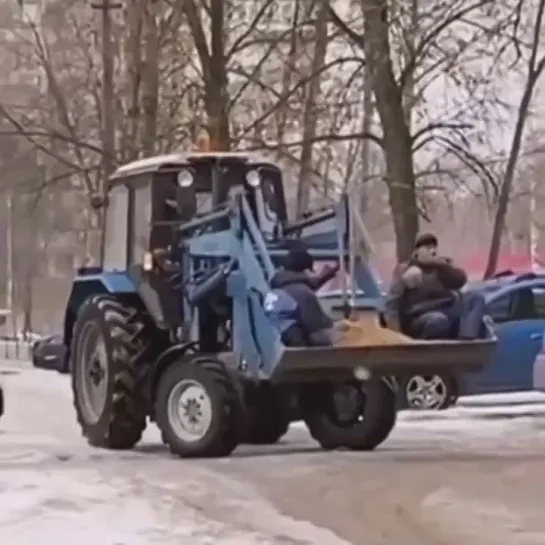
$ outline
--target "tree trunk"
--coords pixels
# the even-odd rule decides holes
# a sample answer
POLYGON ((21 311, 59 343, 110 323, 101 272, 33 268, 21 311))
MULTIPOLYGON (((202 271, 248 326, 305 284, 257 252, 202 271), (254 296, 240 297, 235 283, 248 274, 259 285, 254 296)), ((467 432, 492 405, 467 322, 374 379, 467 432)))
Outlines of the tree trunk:
POLYGON ((405 260, 410 256, 418 230, 418 213, 412 152, 412 142, 410 132, 406 122, 401 90, 395 80, 392 66, 388 24, 388 5, 386 0, 360 0, 364 15, 365 55, 383 131, 387 181, 389 193, 389 202, 392 214, 396 239, 396 251, 399 260, 405 260))
MULTIPOLYGON (((362 147, 361 152, 361 159, 362 175, 359 192, 360 210, 363 215, 367 208, 369 197, 369 189, 371 166, 371 159, 370 140, 364 137, 361 143, 362 147)), ((366 70, 364 77, 363 119, 362 120, 362 131, 363 135, 371 133, 374 112, 375 108, 373 100, 372 85, 368 70, 366 70)))
POLYGON ((296 200, 296 213, 298 218, 308 210, 310 197, 312 170, 312 162, 313 140, 316 134, 317 122, 317 115, 316 108, 320 94, 321 75, 319 74, 320 68, 324 65, 327 48, 327 25, 329 17, 329 1, 321 0, 318 6, 314 34, 315 39, 314 50, 310 71, 311 78, 307 88, 303 114, 303 141, 301 151, 301 161, 296 200))
POLYGON ((125 68, 127 76, 126 82, 127 88, 126 105, 127 123, 124 144, 120 153, 124 161, 130 161, 139 157, 140 129, 140 99, 142 72, 142 53, 141 48, 143 13, 142 0, 135 0, 133 6, 126 10, 127 36, 124 45, 125 68))
MULTIPOLYGON (((294 2, 292 18, 292 26, 289 38, 289 49, 282 73, 282 91, 281 96, 287 96, 291 86, 293 77, 293 73, 297 58, 298 50, 298 31, 300 7, 300 2, 294 2)), ((279 108, 276 114, 277 124, 277 142, 280 147, 283 144, 289 112, 289 102, 285 101, 279 108)))
POLYGON ((501 245, 501 241, 504 228, 517 165, 522 146, 524 131, 535 87, 540 76, 545 68, 545 55, 537 62, 537 56, 540 45, 541 30, 545 8, 545 0, 540 0, 537 10, 533 32, 533 40, 528 64, 526 85, 519 105, 516 125, 514 131, 508 160, 498 201, 498 206, 495 217, 487 264, 484 275, 485 279, 491 277, 496 271, 501 245))
POLYGON ((230 133, 228 109, 229 102, 224 33, 224 0, 210 0, 210 25, 209 32, 205 33, 201 20, 200 13, 207 10, 196 4, 196 0, 184 0, 183 7, 200 62, 203 76, 205 93, 204 99, 207 118, 207 126, 211 149, 219 151, 225 151, 230 149, 230 133), (211 46, 209 50, 206 38, 206 34, 210 35, 211 46))
POLYGON ((152 156, 156 150, 157 131, 158 92, 159 74, 159 42, 157 18, 159 14, 160 3, 159 0, 147 0, 144 7, 143 26, 143 58, 142 81, 142 105, 143 117, 142 140, 141 139, 142 150, 145 156, 152 156))
POLYGON ((209 78, 205 83, 205 98, 208 120, 208 128, 211 148, 220 151, 226 151, 230 149, 230 132, 228 112, 229 103, 227 69, 226 65, 224 35, 224 0, 211 0, 210 12, 211 22, 210 32, 211 38, 209 78))
POLYGON ((529 80, 520 103, 518 111, 517 121, 513 135, 511 147, 505 172, 498 200, 498 205, 495 216, 493 229, 486 268, 484 274, 485 279, 489 278, 496 272, 501 246, 501 241, 506 219, 511 192, 513 185, 518 160, 522 146, 525 125, 535 85, 537 78, 531 84, 529 80))

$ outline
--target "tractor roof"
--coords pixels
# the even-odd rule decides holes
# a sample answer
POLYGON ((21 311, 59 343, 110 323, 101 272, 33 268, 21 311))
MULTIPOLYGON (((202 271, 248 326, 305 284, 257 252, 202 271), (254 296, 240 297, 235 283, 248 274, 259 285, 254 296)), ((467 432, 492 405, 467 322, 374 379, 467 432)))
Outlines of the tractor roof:
POLYGON ((265 162, 264 159, 251 153, 237 152, 189 152, 185 153, 175 153, 162 155, 136 160, 121 166, 117 168, 110 178, 111 181, 127 178, 141 174, 152 173, 162 170, 166 167, 173 168, 186 166, 191 163, 221 160, 246 162, 250 161, 255 162, 265 162))

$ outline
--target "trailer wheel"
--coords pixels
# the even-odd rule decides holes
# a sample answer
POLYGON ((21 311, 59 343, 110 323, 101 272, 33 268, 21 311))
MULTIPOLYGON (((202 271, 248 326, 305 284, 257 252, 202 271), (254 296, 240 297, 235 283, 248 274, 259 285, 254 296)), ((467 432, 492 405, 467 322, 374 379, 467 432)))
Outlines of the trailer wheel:
POLYGON ((147 354, 147 342, 144 324, 137 310, 126 306, 112 296, 98 295, 89 298, 81 307, 74 328, 70 354, 73 400, 78 420, 83 434, 92 446, 120 450, 133 448, 139 441, 146 426, 146 414, 145 403, 138 381, 138 374, 147 354))
POLYGON ((326 384, 314 387, 305 393, 302 400, 304 419, 311 435, 324 449, 346 448, 352 450, 373 450, 387 438, 396 424, 396 396, 390 385, 384 380, 372 380, 364 382, 353 382, 341 385, 326 384))
POLYGON ((184 458, 207 457, 221 457, 230 455, 239 443, 239 435, 237 424, 239 401, 231 379, 221 361, 197 358, 191 361, 181 360, 169 366, 159 379, 156 397, 155 412, 156 421, 161 431, 162 439, 172 453, 184 458))

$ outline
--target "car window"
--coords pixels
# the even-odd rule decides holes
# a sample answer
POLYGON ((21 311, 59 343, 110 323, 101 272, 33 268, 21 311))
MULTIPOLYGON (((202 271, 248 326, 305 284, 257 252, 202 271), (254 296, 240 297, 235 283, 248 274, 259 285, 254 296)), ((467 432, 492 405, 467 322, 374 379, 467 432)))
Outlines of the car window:
POLYGON ((534 298, 535 312, 537 319, 545 319, 545 286, 539 286, 532 289, 534 298))
POLYGON ((521 286, 514 289, 508 293, 494 300, 487 305, 487 312, 496 323, 541 319, 545 319, 545 284, 541 286, 521 286))
POLYGON ((491 302, 487 306, 487 314, 492 318, 495 323, 500 323, 510 321, 512 318, 511 312, 512 308, 512 294, 508 293, 491 302))

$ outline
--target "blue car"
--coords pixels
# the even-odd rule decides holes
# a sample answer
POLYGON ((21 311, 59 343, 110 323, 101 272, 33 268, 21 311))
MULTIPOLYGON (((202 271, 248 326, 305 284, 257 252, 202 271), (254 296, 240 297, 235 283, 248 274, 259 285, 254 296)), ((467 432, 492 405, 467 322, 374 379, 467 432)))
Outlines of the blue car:
MULTIPOLYGON (((541 350, 545 328, 545 274, 536 274, 532 273, 517 275, 508 272, 499 274, 489 280, 469 284, 465 289, 469 291, 475 290, 484 294, 487 302, 487 312, 493 321, 498 340, 494 361, 480 372, 456 377, 444 375, 424 376, 417 375, 405 378, 400 385, 400 408, 435 410, 444 409, 454 404, 460 395, 472 395, 526 391, 534 390, 534 363, 541 350)), ((541 359, 543 366, 543 387, 545 390, 545 353, 541 359)), ((322 301, 329 310, 328 297, 336 294, 324 294, 322 301)), ((373 307, 379 307, 381 302, 374 300, 368 303, 373 307)))
POLYGON ((545 328, 545 275, 530 273, 521 275, 501 274, 492 279, 468 285, 466 289, 470 291, 477 290, 484 294, 487 302, 487 313, 493 320, 498 342, 493 362, 480 372, 459 377, 447 376, 424 377, 420 376, 409 377, 403 382, 400 392, 404 407, 431 410, 443 409, 453 404, 460 395, 472 395, 529 391, 536 387, 535 383, 534 363, 541 350, 545 328))

